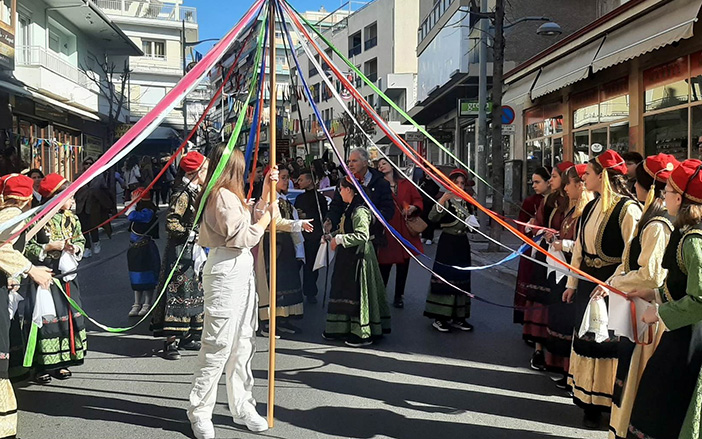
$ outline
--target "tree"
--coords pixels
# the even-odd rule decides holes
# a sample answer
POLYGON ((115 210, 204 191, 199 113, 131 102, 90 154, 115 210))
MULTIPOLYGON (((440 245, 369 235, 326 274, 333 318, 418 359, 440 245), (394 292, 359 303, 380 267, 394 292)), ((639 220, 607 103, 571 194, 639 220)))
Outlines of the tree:
POLYGON ((364 147, 368 146, 368 138, 366 134, 371 137, 375 135, 375 131, 376 125, 372 118, 365 112, 360 112, 355 109, 352 109, 354 116, 358 122, 362 129, 361 129, 355 124, 350 116, 346 113, 339 119, 344 128, 345 134, 343 139, 343 143, 345 158, 347 158, 352 149, 358 147, 364 147))

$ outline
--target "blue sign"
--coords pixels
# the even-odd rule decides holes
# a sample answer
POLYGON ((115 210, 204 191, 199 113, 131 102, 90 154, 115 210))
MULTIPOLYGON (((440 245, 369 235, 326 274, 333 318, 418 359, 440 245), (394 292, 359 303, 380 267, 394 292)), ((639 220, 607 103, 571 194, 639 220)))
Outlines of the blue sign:
POLYGON ((508 106, 502 106, 501 108, 502 112, 501 119, 502 124, 511 124, 514 122, 515 118, 515 111, 512 107, 508 106))

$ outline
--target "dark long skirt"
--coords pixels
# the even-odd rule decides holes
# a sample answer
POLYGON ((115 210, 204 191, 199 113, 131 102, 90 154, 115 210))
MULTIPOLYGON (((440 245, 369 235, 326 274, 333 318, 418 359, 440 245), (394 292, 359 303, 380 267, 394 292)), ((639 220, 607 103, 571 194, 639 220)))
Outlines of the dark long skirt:
POLYGON ((144 239, 138 242, 131 243, 127 255, 128 269, 130 278, 131 286, 134 291, 151 291, 155 289, 158 284, 161 263, 158 249, 154 241, 150 239, 144 239))
POLYGON ((702 322, 694 326, 688 326, 664 333, 656 350, 648 362, 641 379, 632 412, 627 439, 678 439, 679 434, 695 388, 702 358, 702 322))
MULTIPOLYGON (((38 330, 36 346, 32 364, 32 368, 39 373, 49 370, 64 368, 83 364, 87 349, 87 339, 83 314, 70 307, 67 300, 57 286, 52 283, 50 289, 56 312, 56 318, 49 319, 43 318, 42 327, 38 330)), ((25 336, 28 340, 31 329, 32 314, 37 295, 37 285, 29 281, 24 302, 24 319, 23 330, 25 336)), ((66 293, 82 308, 79 285, 76 280, 61 283, 66 293)))
POLYGON ((560 282, 556 283, 556 273, 552 272, 548 277, 550 288, 548 310, 548 336, 546 342, 546 361, 547 369, 554 372, 567 374, 569 369, 573 332, 575 325, 575 306, 571 303, 563 303, 562 296, 566 288, 567 276, 563 277, 560 282))
MULTIPOLYGON (((547 269, 544 265, 534 264, 531 273, 530 281, 525 285, 524 290, 526 295, 523 313, 523 333, 522 338, 527 341, 545 344, 548 338, 548 305, 550 302, 550 286, 547 277, 547 269)), ((534 258, 542 262, 546 262, 546 256, 538 251, 534 258)), ((539 245, 546 250, 548 246, 544 238, 539 245)))
MULTIPOLYGON (((467 292, 471 292, 471 272, 452 268, 449 266, 466 267, 471 266, 471 257, 470 242, 466 234, 454 235, 443 232, 439 239, 433 270, 451 284, 467 292)), ((424 315, 430 318, 444 320, 456 318, 462 319, 470 317, 471 303, 470 298, 465 294, 459 291, 432 275, 429 293, 426 302, 424 315)))
POLYGON ((155 337, 187 336, 199 339, 202 332, 204 305, 204 294, 200 277, 194 272, 193 251, 193 243, 187 244, 179 244, 170 239, 166 247, 156 295, 160 293, 163 289, 168 276, 173 268, 178 256, 186 245, 185 251, 177 266, 161 300, 154 311, 150 328, 155 337))
MULTIPOLYGON (((579 407, 592 411, 609 411, 612 403, 612 397, 618 361, 619 338, 614 335, 613 331, 609 331, 609 337, 601 343, 596 342, 593 333, 589 332, 580 337, 577 336, 591 293, 595 289, 595 284, 591 282, 580 280, 574 297, 575 315, 575 328, 573 338, 573 346, 570 359, 568 383, 573 389, 574 401, 579 407)), ((606 280, 616 271, 616 265, 611 265, 600 268, 589 267, 583 264, 581 270, 600 280, 606 280)))

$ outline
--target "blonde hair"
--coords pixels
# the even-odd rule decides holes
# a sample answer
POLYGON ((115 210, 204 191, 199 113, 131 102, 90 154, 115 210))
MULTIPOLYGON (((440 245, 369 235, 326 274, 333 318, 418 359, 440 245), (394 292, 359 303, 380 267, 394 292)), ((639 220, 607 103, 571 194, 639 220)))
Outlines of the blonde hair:
MULTIPOLYGON (((244 176, 246 167, 244 155, 240 150, 235 148, 229 158, 220 176, 215 182, 212 188, 210 195, 217 194, 221 188, 227 189, 236 195, 244 206, 246 204, 246 200, 244 192, 244 176)), ((209 156, 209 164, 207 175, 205 182, 210 182, 213 178, 216 170, 226 148, 226 144, 222 143, 213 149, 209 156)))

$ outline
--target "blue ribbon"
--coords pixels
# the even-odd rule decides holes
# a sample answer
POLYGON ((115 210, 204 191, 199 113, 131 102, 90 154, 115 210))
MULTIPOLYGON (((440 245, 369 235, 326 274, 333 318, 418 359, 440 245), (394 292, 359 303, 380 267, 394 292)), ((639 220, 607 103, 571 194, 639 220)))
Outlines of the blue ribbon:
MULTIPOLYGON (((263 99, 261 99, 261 89, 263 85, 263 78, 265 73, 266 57, 264 56, 262 60, 258 81, 258 85, 256 89, 257 97, 257 101, 255 107, 253 121, 250 129, 248 142, 245 153, 246 172, 243 180, 248 181, 247 177, 249 172, 248 166, 252 159, 254 148, 256 133, 260 117, 260 111, 263 99)), ((268 40, 268 33, 265 34, 264 41, 264 48, 268 40)), ((251 170, 255 169, 256 164, 252 164, 251 170)), ((266 24, 264 21, 264 27, 266 24)))

